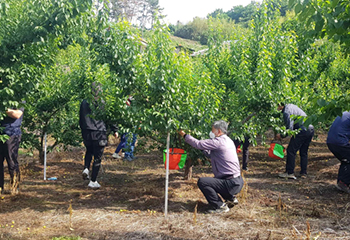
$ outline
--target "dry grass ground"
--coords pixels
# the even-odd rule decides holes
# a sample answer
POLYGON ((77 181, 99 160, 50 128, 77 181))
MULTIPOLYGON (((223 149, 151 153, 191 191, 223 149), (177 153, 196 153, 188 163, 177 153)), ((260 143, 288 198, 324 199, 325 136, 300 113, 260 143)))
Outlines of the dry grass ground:
MULTIPOLYGON (((98 179, 103 188, 96 190, 87 189, 88 182, 82 180, 81 176, 84 148, 78 148, 68 152, 48 154, 48 177, 57 177, 58 181, 43 181, 43 167, 33 162, 33 158, 21 154, 20 158, 23 178, 20 194, 16 195, 4 194, 0 203, 0 239, 77 239, 250 239, 350 239, 350 195, 339 192, 335 187, 339 163, 328 150, 323 137, 311 144, 309 158, 309 177, 305 179, 289 180, 277 178, 277 174, 284 170, 285 162, 272 159, 267 156, 267 146, 252 147, 249 167, 250 171, 244 173, 246 184, 238 198, 241 203, 223 215, 210 215, 203 213, 208 209, 205 199, 197 187, 196 182, 199 177, 212 175, 210 167, 204 166, 195 166, 192 181, 183 181, 183 171, 171 171, 169 191, 169 213, 167 221, 163 214, 164 200, 165 172, 160 151, 147 154, 138 154, 138 159, 133 162, 114 160, 111 155, 115 146, 106 147, 103 164, 98 179)), ((299 172, 298 161, 296 171, 299 172)))

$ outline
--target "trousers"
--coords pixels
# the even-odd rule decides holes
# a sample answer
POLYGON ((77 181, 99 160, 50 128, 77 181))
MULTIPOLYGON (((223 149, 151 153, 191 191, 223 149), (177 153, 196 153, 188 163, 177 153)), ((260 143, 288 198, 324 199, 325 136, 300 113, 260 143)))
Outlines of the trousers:
POLYGON ((233 200, 236 194, 240 192, 243 186, 243 180, 241 176, 235 178, 229 179, 222 179, 209 177, 205 177, 199 178, 197 185, 200 189, 204 195, 210 205, 217 209, 219 208, 224 204, 220 196, 225 200, 233 200))
POLYGON ((96 181, 99 170, 101 165, 102 157, 104 150, 105 146, 101 146, 100 141, 101 140, 84 140, 84 144, 86 148, 86 151, 84 161, 84 168, 90 169, 90 167, 93 157, 94 159, 92 170, 91 179, 92 181, 96 181))
POLYGON ((300 158, 300 165, 301 169, 300 174, 307 174, 308 154, 308 152, 309 146, 314 135, 314 132, 313 127, 312 129, 305 131, 303 131, 294 136, 290 139, 290 142, 287 148, 286 172, 289 174, 293 174, 294 173, 295 165, 295 160, 297 151, 299 150, 300 158))
POLYGON ((349 187, 350 183, 350 146, 341 146, 327 143, 327 145, 329 149, 340 162, 341 162, 338 173, 338 182, 341 181, 348 185, 349 187))
POLYGON ((13 183, 15 176, 17 182, 20 182, 20 172, 18 160, 18 152, 19 146, 21 139, 21 135, 13 135, 5 142, 4 143, 0 142, 0 185, 1 189, 4 189, 4 160, 6 159, 8 167, 8 170, 10 175, 11 183, 13 183))

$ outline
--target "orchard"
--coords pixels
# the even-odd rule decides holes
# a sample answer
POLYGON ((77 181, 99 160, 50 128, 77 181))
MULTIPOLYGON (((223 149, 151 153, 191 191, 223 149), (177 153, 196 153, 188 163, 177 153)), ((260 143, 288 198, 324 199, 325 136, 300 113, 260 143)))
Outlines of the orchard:
MULTIPOLYGON (((283 239, 350 239, 349 196, 338 192, 332 186, 336 180, 337 161, 325 146, 325 136, 335 117, 348 110, 350 86, 348 26, 349 14, 348 1, 289 1, 290 10, 281 16, 279 0, 265 0, 260 4, 251 20, 243 26, 231 21, 229 32, 227 19, 211 16, 206 21, 206 52, 194 57, 185 52, 176 52, 169 27, 163 23, 161 15, 154 12, 151 28, 145 29, 145 22, 138 28, 126 18, 116 19, 109 13, 107 3, 88 0, 0 0, 0 121, 5 117, 7 108, 24 108, 23 132, 19 159, 23 176, 23 191, 18 195, 0 195, 0 239, 283 239), (204 214, 205 202, 196 185, 196 178, 210 175, 210 160, 200 151, 189 146, 177 133, 182 130, 198 139, 207 139, 213 122, 221 119, 229 123, 229 137, 242 140, 248 135, 254 147, 251 151, 253 171, 244 174, 246 184, 239 196, 240 204, 236 211, 225 216, 210 217, 204 214), (94 81, 102 85, 101 97, 105 104, 104 110, 92 109, 96 118, 118 125, 120 133, 136 133, 139 139, 137 149, 140 158, 131 163, 114 159, 110 156, 115 147, 115 140, 111 140, 102 163, 103 190, 90 191, 82 186, 81 173, 83 148, 79 122, 79 106, 82 100, 93 101, 91 91, 94 81), (267 158, 267 147, 275 133, 297 134, 284 127, 282 115, 276 108, 280 102, 299 105, 309 117, 294 120, 314 125, 317 133, 310 149, 311 180, 299 180, 292 186, 291 181, 275 179, 276 172, 284 168, 284 160, 278 161, 267 158), (168 135, 171 146, 185 149, 188 155, 185 169, 170 172, 169 203, 169 218, 164 219, 164 176, 163 151, 166 147, 168 135), (59 177, 57 181, 42 181, 45 136, 48 136, 48 174, 59 177), (134 99, 129 107, 125 103, 131 95, 134 99), (13 220, 17 223, 12 226, 5 226, 13 220)), ((0 135, 0 141, 7 141, 6 135, 0 135)))

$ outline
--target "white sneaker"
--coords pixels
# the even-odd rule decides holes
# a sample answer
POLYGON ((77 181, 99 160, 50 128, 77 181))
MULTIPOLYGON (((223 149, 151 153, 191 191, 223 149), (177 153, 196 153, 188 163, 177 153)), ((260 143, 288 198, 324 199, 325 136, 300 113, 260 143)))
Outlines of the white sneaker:
POLYGON ((289 174, 285 172, 286 173, 283 173, 279 174, 280 179, 281 178, 296 179, 297 179, 294 174, 293 172, 293 174, 289 174))
POLYGON ((218 214, 225 213, 230 211, 229 207, 224 203, 223 204, 220 208, 213 210, 212 209, 207 211, 209 213, 214 214, 218 214))
POLYGON ((117 159, 121 159, 122 158, 119 154, 115 153, 113 153, 112 157, 117 159))
POLYGON ((95 189, 102 187, 101 186, 97 181, 93 182, 94 181, 90 181, 88 185, 88 187, 95 189))
POLYGON ((82 176, 84 180, 88 180, 89 178, 89 170, 86 168, 85 168, 82 173, 82 176))

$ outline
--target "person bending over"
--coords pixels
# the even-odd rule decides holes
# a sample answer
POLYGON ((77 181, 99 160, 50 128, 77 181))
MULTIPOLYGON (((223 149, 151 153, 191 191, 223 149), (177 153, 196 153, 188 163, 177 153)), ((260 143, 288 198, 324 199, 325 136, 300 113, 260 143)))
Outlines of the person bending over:
POLYGON ((350 142, 350 112, 343 112, 342 117, 338 116, 334 121, 328 133, 327 141, 327 145, 329 149, 340 162, 341 162, 338 173, 337 188, 347 193, 350 193, 350 145, 349 140, 350 142))

